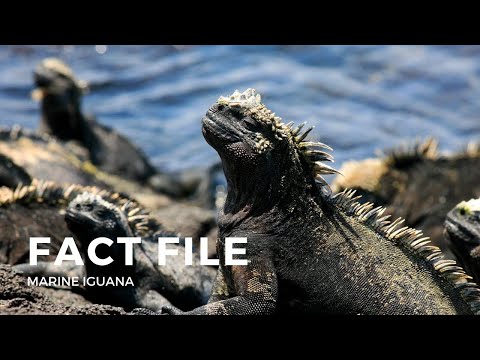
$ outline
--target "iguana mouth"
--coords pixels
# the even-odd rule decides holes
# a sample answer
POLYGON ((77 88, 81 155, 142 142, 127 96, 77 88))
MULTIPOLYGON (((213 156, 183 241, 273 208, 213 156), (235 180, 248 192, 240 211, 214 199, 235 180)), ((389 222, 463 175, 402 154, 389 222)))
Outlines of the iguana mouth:
POLYGON ((46 58, 36 67, 33 73, 35 88, 31 94, 33 99, 39 101, 47 94, 56 80, 61 79, 69 81, 82 92, 84 93, 88 92, 88 86, 85 81, 77 79, 70 67, 60 60, 55 58, 46 58))
POLYGON ((34 71, 34 82, 36 87, 41 88, 45 88, 49 86, 51 84, 52 80, 52 74, 47 73, 38 69, 34 71))
POLYGON ((464 226, 460 223, 453 221, 447 217, 445 221, 445 232, 448 237, 450 241, 458 245, 459 241, 461 241, 461 246, 468 247, 472 248, 478 245, 478 243, 472 242, 472 237, 470 231, 464 226), (449 234, 454 234, 457 236, 452 236, 449 234))
POLYGON ((447 236, 451 239, 453 240, 451 236, 448 234, 451 232, 456 232, 457 228, 458 230, 457 224, 456 224, 450 220, 451 219, 446 218, 445 223, 445 227, 444 232, 445 236, 447 236))
POLYGON ((239 137, 232 133, 232 130, 227 128, 220 122, 215 119, 215 114, 211 114, 209 110, 202 120, 202 132, 204 136, 207 141, 218 141, 220 138, 222 142, 228 142, 232 143, 241 141, 239 137))
POLYGON ((207 115, 208 116, 203 117, 202 122, 202 130, 205 132, 211 131, 215 131, 218 127, 214 121, 207 115))
POLYGON ((41 101, 47 94, 48 87, 52 84, 54 75, 51 71, 47 71, 43 68, 36 68, 33 75, 34 79, 35 88, 32 90, 31 95, 32 98, 37 101, 41 101))

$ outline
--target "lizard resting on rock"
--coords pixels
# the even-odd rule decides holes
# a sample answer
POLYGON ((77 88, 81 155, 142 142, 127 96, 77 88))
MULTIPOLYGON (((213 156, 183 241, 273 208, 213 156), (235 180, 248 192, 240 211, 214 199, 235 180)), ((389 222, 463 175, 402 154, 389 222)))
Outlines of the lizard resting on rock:
MULTIPOLYGON (((51 237, 51 243, 43 247, 49 249, 51 256, 56 255, 65 236, 71 235, 65 223, 62 213, 70 202, 78 195, 84 192, 91 192, 97 194, 109 202, 121 206, 128 202, 135 203, 137 207, 143 211, 143 207, 127 195, 91 186, 84 186, 76 184, 57 184, 53 182, 39 180, 34 178, 31 184, 23 186, 19 185, 14 189, 0 187, 0 226, 2 236, 0 240, 0 263, 16 264, 28 261, 29 253, 29 237, 51 237)), ((148 226, 148 231, 156 230, 161 226, 151 217, 148 226)), ((53 257, 47 257, 51 261, 53 257)), ((132 224, 136 222, 132 219, 132 224)))
MULTIPOLYGON (((135 199, 123 192, 112 191, 93 186, 83 186, 76 184, 59 184, 54 182, 39 180, 34 178, 30 185, 18 186, 13 189, 0 186, 0 229, 2 229, 0 240, 0 263, 7 263, 12 265, 28 261, 29 251, 29 237, 51 237, 51 243, 47 245, 52 256, 56 255, 65 236, 70 236, 71 232, 67 228, 62 213, 70 202, 78 195, 84 192, 88 192, 100 195, 103 199, 120 207, 129 201, 137 207, 144 214, 148 212, 148 224, 135 231, 144 231, 141 235, 148 237, 161 228, 193 238, 195 249, 201 236, 205 236, 210 231, 216 229, 215 214, 211 211, 187 204, 177 203, 170 200, 163 201, 163 195, 151 193, 127 192, 135 195, 135 199)), ((17 175, 9 173, 7 168, 7 175, 10 179, 13 175, 18 179, 17 175)), ((44 259, 52 261, 53 257, 48 257, 44 259)))
POLYGON ((35 89, 32 94, 33 99, 41 101, 41 109, 42 115, 39 130, 56 138, 66 142, 79 144, 87 151, 89 159, 93 165, 107 173, 116 175, 126 180, 136 181, 157 191, 178 198, 192 198, 200 205, 211 207, 214 201, 215 193, 215 176, 219 168, 218 164, 214 164, 207 169, 197 169, 176 174, 164 173, 159 171, 149 160, 141 149, 124 136, 114 129, 100 123, 92 116, 84 114, 81 107, 82 98, 87 87, 86 82, 79 80, 69 66, 57 58, 47 58, 38 64, 34 71, 34 77, 35 89))
POLYGON ((86 83, 77 79, 72 70, 60 60, 55 58, 46 58, 34 69, 34 81, 36 88, 32 94, 33 98, 41 101, 42 118, 40 125, 40 131, 46 133, 64 141, 76 141, 87 149, 92 163, 107 172, 120 175, 131 180, 144 181, 157 172, 149 162, 143 152, 124 137, 112 129, 98 123, 92 118, 84 115, 81 110, 81 101, 86 87, 86 83))
POLYGON ((215 273, 215 269, 199 265, 199 258, 197 254, 193 255, 191 266, 184 266, 185 248, 180 245, 169 245, 177 249, 178 256, 170 257, 164 266, 158 266, 158 250, 155 240, 159 237, 175 237, 177 236, 160 229, 149 236, 140 236, 139 229, 148 230, 149 218, 132 202, 125 203, 120 207, 106 201, 100 195, 84 192, 71 201, 66 210, 65 219, 68 227, 85 253, 91 241, 100 237, 106 237, 114 241, 111 246, 98 246, 97 256, 103 259, 110 257, 114 260, 111 264, 103 266, 96 265, 85 255, 85 267, 66 264, 62 267, 56 266, 51 262, 40 262, 36 265, 22 264, 14 266, 15 270, 25 275, 48 276, 82 276, 102 278, 117 277, 133 279, 133 286, 87 286, 86 297, 96 303, 120 306, 128 310, 138 307, 159 310, 165 305, 171 303, 184 309, 191 309, 207 302, 210 293, 215 273), (125 245, 115 242, 118 237, 132 237, 142 237, 142 243, 133 245, 133 265, 125 265, 125 245))
POLYGON ((251 88, 242 93, 236 92, 228 97, 221 97, 208 111, 203 119, 203 133, 206 140, 220 155, 229 187, 224 207, 219 213, 219 236, 216 249, 221 261, 209 303, 186 313, 168 305, 161 312, 169 314, 262 314, 311 312, 353 314, 478 314, 480 310, 480 289, 455 261, 444 260, 442 252, 417 230, 400 226, 402 219, 390 222, 382 214, 384 209, 369 203, 360 205, 352 190, 332 195, 322 175, 337 172, 322 162, 332 160, 332 156, 324 151, 327 145, 305 139, 312 128, 302 133, 303 124, 294 129, 292 123, 286 124, 262 104, 260 96, 251 88), (225 237, 247 237, 246 254, 248 265, 225 266, 225 237))
POLYGON ((480 197, 480 149, 479 144, 470 143, 465 150, 450 154, 439 153, 437 141, 431 137, 422 141, 407 143, 388 151, 382 156, 356 161, 349 161, 343 164, 340 170, 343 176, 337 176, 332 183, 332 192, 340 192, 346 189, 355 189, 358 195, 362 195, 360 202, 372 202, 386 207, 385 214, 404 218, 406 225, 417 228, 430 236, 433 244, 440 247, 447 257, 454 259, 453 255, 445 243, 443 233, 445 217, 450 210, 461 201, 465 199, 480 197))
POLYGON ((445 237, 449 246, 458 259, 461 265, 466 269, 467 273, 471 274, 477 283, 480 281, 480 198, 467 201, 463 201, 448 213, 445 222, 445 237))

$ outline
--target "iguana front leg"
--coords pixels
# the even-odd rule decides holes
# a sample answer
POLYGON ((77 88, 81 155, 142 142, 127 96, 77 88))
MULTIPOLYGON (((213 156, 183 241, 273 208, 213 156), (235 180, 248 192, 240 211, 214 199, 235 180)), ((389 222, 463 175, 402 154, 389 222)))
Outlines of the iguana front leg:
MULTIPOLYGON (((211 295, 207 303, 217 302, 223 300, 228 299, 228 288, 224 278, 223 272, 221 266, 217 272, 212 289, 211 295)), ((184 314, 184 312, 172 305, 167 305, 162 307, 162 309, 168 309, 168 313, 160 311, 156 312, 149 309, 143 304, 141 305, 144 307, 133 309, 130 313, 130 315, 156 315, 179 314, 184 314)))
POLYGON ((162 313, 170 314, 195 315, 252 315, 256 314, 261 315, 265 315, 274 313, 276 309, 277 295, 277 279, 274 267, 268 260, 253 260, 246 266, 232 266, 231 272, 233 279, 235 294, 229 294, 224 278, 225 274, 219 270, 212 293, 212 297, 207 304, 187 312, 183 312, 176 308, 169 306, 163 308, 162 313))
POLYGON ((213 284, 212 289, 211 295, 207 303, 217 302, 220 301, 228 299, 229 297, 228 287, 224 277, 223 267, 219 267, 213 284))

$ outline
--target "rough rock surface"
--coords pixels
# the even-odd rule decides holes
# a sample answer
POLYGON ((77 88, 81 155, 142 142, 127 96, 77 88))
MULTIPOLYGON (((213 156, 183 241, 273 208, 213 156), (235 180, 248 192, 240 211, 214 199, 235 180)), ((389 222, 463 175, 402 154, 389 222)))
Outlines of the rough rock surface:
POLYGON ((88 304, 88 302, 82 303, 81 299, 73 293, 66 291, 52 295, 57 290, 49 289, 42 289, 27 285, 27 280, 21 276, 14 273, 10 265, 0 265, 0 314, 5 315, 38 315, 42 314, 83 315, 121 315, 126 313, 122 308, 106 305, 88 304))
POLYGON ((216 216, 214 212, 209 210, 188 204, 173 203, 169 205, 152 212, 151 215, 160 221, 163 226, 167 229, 174 231, 183 235, 192 237, 194 244, 198 244, 200 237, 205 237, 212 229, 216 227, 216 216))

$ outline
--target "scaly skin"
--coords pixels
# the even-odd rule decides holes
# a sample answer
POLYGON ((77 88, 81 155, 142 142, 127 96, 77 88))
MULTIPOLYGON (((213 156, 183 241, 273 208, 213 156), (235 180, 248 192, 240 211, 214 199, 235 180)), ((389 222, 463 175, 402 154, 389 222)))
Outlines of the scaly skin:
POLYGON ((45 258, 51 260, 56 255, 65 236, 70 236, 71 232, 67 229, 62 213, 70 201, 83 192, 92 192, 101 196, 109 202, 112 202, 120 206, 130 200, 145 213, 147 209, 153 209, 149 213, 149 223, 145 231, 149 237, 159 228, 158 224, 154 226, 155 219, 160 219, 164 228, 193 237, 196 250, 199 236, 204 236, 216 226, 215 219, 213 212, 190 205, 173 202, 163 195, 137 191, 128 191, 129 194, 135 194, 135 200, 130 196, 124 193, 107 190, 93 186, 86 186, 66 184, 58 184, 53 182, 34 179, 30 185, 20 186, 15 189, 0 187, 0 232, 2 236, 0 240, 0 263, 17 264, 28 261, 29 251, 29 236, 42 236, 51 237, 52 242, 48 247, 52 256, 45 258))
POLYGON ((221 98, 208 111, 203 120, 203 133, 207 141, 220 155, 228 184, 228 192, 224 208, 219 215, 219 238, 217 245, 221 263, 208 305, 184 313, 172 307, 165 307, 162 312, 171 314, 262 314, 311 312, 353 314, 472 314, 480 310, 477 284, 468 283, 469 276, 453 262, 442 260, 442 253, 417 231, 409 228, 398 228, 399 219, 390 224, 385 218, 380 218, 383 210, 370 204, 359 205, 350 190, 334 197, 329 192, 328 186, 320 175, 336 172, 320 162, 333 159, 330 155, 320 150, 327 145, 305 141, 308 131, 300 135, 301 126, 293 131, 290 123, 286 125, 260 102, 260 97, 251 88, 244 93, 221 98), (224 266, 224 237, 248 237, 247 256, 249 263, 245 266, 224 266))
MULTIPOLYGON (((49 249, 51 255, 43 259, 53 260, 66 236, 72 236, 65 223, 62 213, 70 202, 78 195, 87 191, 97 194, 108 201, 121 206, 129 201, 140 209, 142 208, 137 202, 125 195, 95 187, 88 187, 79 185, 63 184, 34 180, 30 185, 20 186, 15 189, 0 188, 0 229, 2 235, 0 239, 0 263, 13 264, 28 262, 29 252, 29 237, 51 237, 51 243, 44 246, 49 249)), ((149 231, 156 231, 159 226, 152 217, 148 223, 149 231)), ((147 231, 148 236, 152 233, 147 231)))
POLYGON ((474 279, 478 283, 480 280, 480 198, 471 200, 467 202, 463 201, 448 213, 445 222, 445 236, 447 243, 458 258, 459 262, 474 279))
MULTIPOLYGON (((84 256, 85 260, 85 277, 131 277, 135 286, 92 286, 86 288, 86 297, 93 302, 123 307, 127 310, 140 307, 158 311, 165 305, 171 303, 186 310, 205 304, 210 293, 215 271, 211 268, 200 266, 198 256, 193 255, 193 266, 184 266, 185 248, 180 245, 175 246, 178 251, 178 256, 169 258, 165 266, 158 266, 158 250, 155 241, 157 237, 171 237, 175 235, 160 229, 148 237, 143 236, 141 245, 134 245, 133 258, 133 266, 125 265, 125 245, 116 243, 117 237, 126 237, 139 236, 138 229, 144 228, 148 229, 149 218, 141 212, 139 208, 127 203, 120 207, 103 200, 100 196, 85 192, 74 199, 69 205, 66 211, 65 220, 69 229, 85 251, 92 240, 102 236, 114 240, 113 246, 98 246, 96 255, 102 258, 112 257, 113 262, 105 266, 99 266, 93 263, 88 256, 84 256), (134 219, 137 223, 131 226, 134 219)), ((14 268, 26 275, 49 276, 58 276, 61 271, 50 263, 40 263, 36 266, 18 265, 14 268)), ((73 272, 72 266, 65 266, 63 276, 72 276, 73 272)))
POLYGON ((417 228, 430 236, 433 244, 439 246, 448 258, 456 259, 446 245, 443 235, 443 223, 448 212, 458 203, 464 199, 480 197, 480 152, 477 145, 471 143, 465 151, 448 155, 442 155, 438 153, 436 140, 428 139, 423 142, 418 142, 402 146, 380 157, 358 161, 351 161, 344 164, 340 170, 343 176, 337 176, 332 185, 332 190, 337 193, 349 188, 357 190, 357 194, 362 194, 362 202, 370 201, 387 207, 386 214, 390 214, 393 218, 400 217, 405 218, 406 225, 417 228))

